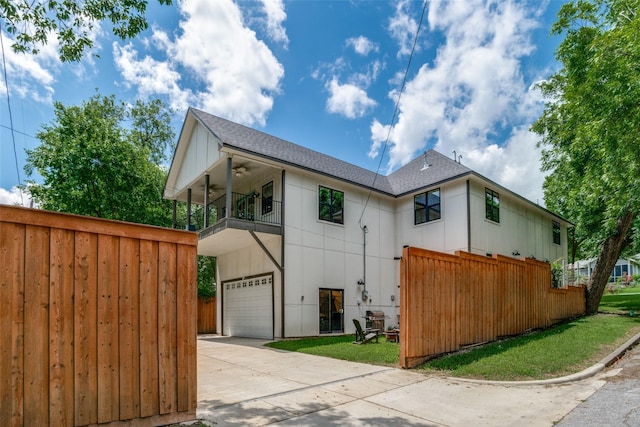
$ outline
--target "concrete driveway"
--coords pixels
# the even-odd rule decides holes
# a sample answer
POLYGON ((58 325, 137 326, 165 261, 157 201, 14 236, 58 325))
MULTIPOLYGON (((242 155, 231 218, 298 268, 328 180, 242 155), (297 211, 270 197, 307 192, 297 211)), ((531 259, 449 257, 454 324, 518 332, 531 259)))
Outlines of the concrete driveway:
POLYGON ((383 425, 388 426, 551 426, 606 383, 602 373, 582 380, 558 384, 492 384, 471 382, 423 374, 419 372, 370 365, 271 349, 263 346, 264 340, 209 336, 200 336, 198 340, 198 419, 211 421, 217 426, 241 426, 275 425, 316 426, 322 425, 355 426, 383 425))

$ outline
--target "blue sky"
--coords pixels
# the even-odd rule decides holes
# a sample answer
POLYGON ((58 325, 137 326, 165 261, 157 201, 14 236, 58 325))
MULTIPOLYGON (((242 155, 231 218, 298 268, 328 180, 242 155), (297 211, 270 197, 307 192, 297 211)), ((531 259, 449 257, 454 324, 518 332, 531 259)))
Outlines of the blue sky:
POLYGON ((190 105, 374 171, 387 174, 431 148, 446 155, 461 154, 463 164, 531 200, 542 204, 542 181, 536 136, 527 131, 545 105, 534 85, 558 69, 553 52, 561 39, 548 34, 563 1, 496 1, 476 0, 428 1, 396 119, 392 122, 394 110, 423 8, 422 1, 273 1, 190 0, 163 7, 151 0, 147 16, 151 27, 132 41, 115 39, 104 24, 95 28, 96 49, 77 64, 62 64, 57 58, 55 38, 35 56, 12 53, 12 38, 3 32, 4 58, 0 112, 0 203, 21 202, 15 186, 28 178, 24 173, 25 150, 38 146, 37 131, 53 119, 53 101, 77 106, 98 91, 103 95, 115 94, 120 100, 133 103, 136 99, 163 98, 175 111, 173 123, 177 136, 187 109, 190 105), (6 88, 7 81, 14 132, 12 137, 6 88))

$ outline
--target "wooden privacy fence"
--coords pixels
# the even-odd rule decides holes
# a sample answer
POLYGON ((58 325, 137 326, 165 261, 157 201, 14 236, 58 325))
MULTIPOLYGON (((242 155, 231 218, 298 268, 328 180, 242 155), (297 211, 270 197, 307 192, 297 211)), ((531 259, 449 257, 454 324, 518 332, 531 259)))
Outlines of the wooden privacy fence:
POLYGON ((197 330, 198 334, 216 333, 216 297, 211 298, 198 298, 198 305, 197 309, 198 313, 197 326, 197 330))
POLYGON ((196 303, 197 281, 196 256, 197 234, 186 232, 8 206, 0 206, 0 363, 0 426, 78 426, 102 424, 117 425, 155 426, 196 419, 196 303))
POLYGON ((520 260, 502 256, 487 257, 461 252, 451 255, 407 246, 403 251, 401 264, 400 309, 400 366, 408 368, 418 365, 432 356, 458 350, 465 345, 493 341, 501 337, 519 334, 531 329, 547 327, 561 320, 585 314, 585 290, 583 286, 560 289, 551 288, 550 264, 530 259, 520 260))

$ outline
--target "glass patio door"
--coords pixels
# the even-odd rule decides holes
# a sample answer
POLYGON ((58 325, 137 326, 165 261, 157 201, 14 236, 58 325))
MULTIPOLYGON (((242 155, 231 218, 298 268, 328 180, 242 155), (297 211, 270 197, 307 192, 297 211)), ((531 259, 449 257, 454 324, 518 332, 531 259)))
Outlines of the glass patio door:
POLYGON ((343 297, 343 290, 335 289, 319 289, 319 333, 339 333, 344 332, 344 320, 343 297))

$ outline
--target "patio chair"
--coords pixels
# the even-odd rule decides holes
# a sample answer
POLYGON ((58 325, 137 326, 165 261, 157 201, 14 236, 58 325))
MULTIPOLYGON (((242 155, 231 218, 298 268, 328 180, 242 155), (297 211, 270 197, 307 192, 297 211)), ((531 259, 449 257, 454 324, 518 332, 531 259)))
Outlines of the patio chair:
POLYGON ((357 319, 352 319, 356 329, 356 341, 352 342, 355 344, 363 344, 368 343, 375 339, 376 343, 378 342, 378 334, 379 330, 363 330, 360 323, 357 319))

